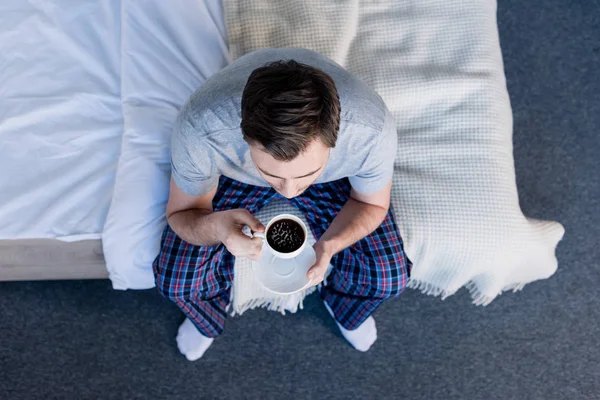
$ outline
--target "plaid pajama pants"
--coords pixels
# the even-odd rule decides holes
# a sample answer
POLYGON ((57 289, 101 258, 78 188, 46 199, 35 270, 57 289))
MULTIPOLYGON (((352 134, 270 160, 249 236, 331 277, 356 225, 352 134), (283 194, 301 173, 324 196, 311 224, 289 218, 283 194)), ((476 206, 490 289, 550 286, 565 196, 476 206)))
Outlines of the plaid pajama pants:
MULTIPOLYGON (((334 256, 331 261, 333 268, 320 292, 322 298, 331 308, 337 321, 348 330, 355 329, 386 299, 400 294, 408 281, 412 265, 403 250, 403 244, 391 208, 383 223, 371 234, 334 256)), ((226 308, 229 303, 231 286, 234 275, 234 256, 222 245, 200 247, 185 242, 167 225, 162 237, 160 252, 153 264, 156 286, 162 295, 175 302, 205 337, 215 337, 223 332, 226 316, 226 308)), ((292 199, 287 199, 271 188, 252 186, 221 176, 213 204, 214 211, 244 208, 254 214, 273 199, 279 198, 287 200, 304 214, 315 238, 320 238, 349 198, 351 187, 347 179, 310 186, 304 193, 292 199)))

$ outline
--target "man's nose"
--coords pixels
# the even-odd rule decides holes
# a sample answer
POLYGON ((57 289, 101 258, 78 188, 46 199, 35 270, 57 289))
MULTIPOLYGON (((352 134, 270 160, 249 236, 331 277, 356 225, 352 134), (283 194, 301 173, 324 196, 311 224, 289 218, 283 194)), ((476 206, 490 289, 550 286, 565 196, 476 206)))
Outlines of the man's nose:
POLYGON ((288 198, 290 198, 294 197, 297 193, 297 188, 295 184, 291 181, 284 181, 284 182, 281 188, 281 192, 280 193, 284 196, 288 198))

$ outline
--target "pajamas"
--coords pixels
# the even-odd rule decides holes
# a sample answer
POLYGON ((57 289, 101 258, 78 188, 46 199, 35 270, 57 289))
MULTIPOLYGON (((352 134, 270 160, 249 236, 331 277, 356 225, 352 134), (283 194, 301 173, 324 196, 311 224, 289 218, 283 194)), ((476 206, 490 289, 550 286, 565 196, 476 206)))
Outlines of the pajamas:
MULTIPOLYGON (((391 208, 385 219, 374 232, 334 256, 331 261, 333 268, 320 292, 321 297, 331 308, 337 321, 348 330, 356 329, 385 299, 399 295, 407 284, 412 266, 403 249, 403 244, 391 208)), ((184 241, 167 225, 162 237, 160 252, 153 264, 156 286, 162 295, 174 301, 205 337, 216 337, 222 333, 226 318, 226 308, 230 300, 230 291, 234 273, 234 256, 221 244, 213 246, 195 246, 184 241)), ((347 178, 327 183, 312 185, 302 194, 292 199, 286 199, 271 188, 252 186, 221 176, 213 203, 214 211, 244 208, 254 214, 274 198, 285 199, 303 213, 315 238, 320 238, 349 198, 351 187, 347 178)))

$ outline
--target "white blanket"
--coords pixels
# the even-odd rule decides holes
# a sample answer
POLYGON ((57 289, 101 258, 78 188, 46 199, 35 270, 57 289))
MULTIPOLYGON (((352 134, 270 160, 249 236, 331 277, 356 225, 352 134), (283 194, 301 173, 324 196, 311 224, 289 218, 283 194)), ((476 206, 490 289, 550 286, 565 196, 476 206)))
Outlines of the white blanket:
MULTIPOLYGON (((296 2, 224 0, 232 58, 262 47, 304 47, 326 54, 360 77, 383 97, 396 120, 399 136, 392 201, 408 255, 414 263, 410 286, 431 294, 449 296, 465 285, 470 289, 475 303, 487 304, 504 290, 521 288, 526 283, 551 276, 558 266, 553 252, 564 231, 560 224, 526 219, 519 208, 512 153, 512 116, 505 81, 496 23, 496 5, 494 1, 467 0, 463 1, 426 0, 373 2, 352 0, 329 2, 310 0, 296 2)), ((270 295, 259 290, 246 280, 248 265, 239 263, 236 267, 237 304, 269 305, 270 295)), ((272 210, 262 217, 267 218, 277 210, 272 210)))
POLYGON ((0 0, 0 172, 0 239, 39 238, 58 238, 64 240, 80 240, 100 237, 110 204, 123 128, 120 97, 120 3, 116 1, 87 0, 22 1, 0 0))

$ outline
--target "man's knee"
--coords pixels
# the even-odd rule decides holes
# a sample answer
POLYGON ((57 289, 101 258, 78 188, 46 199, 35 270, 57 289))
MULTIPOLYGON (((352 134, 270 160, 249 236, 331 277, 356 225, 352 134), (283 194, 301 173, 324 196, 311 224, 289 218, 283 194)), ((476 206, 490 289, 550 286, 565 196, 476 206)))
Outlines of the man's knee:
POLYGON ((408 284, 410 267, 409 263, 404 260, 400 262, 396 262, 386 265, 384 269, 377 274, 377 279, 375 279, 374 285, 376 288, 376 295, 374 296, 384 299, 399 296, 404 290, 408 284))
POLYGON ((180 300, 184 300, 184 294, 181 289, 183 285, 177 283, 166 277, 161 269, 155 265, 154 269, 155 271, 155 285, 159 293, 164 297, 172 301, 176 302, 180 300))
POLYGON ((184 281, 182 277, 186 276, 185 270, 188 267, 183 264, 182 259, 177 259, 176 252, 166 249, 163 245, 153 263, 153 269, 155 281, 155 285, 159 293, 164 297, 175 302, 183 300, 188 297, 185 292, 186 288, 193 286, 188 282, 184 281))
POLYGON ((381 299, 386 299, 396 297, 400 295, 404 290, 406 286, 407 282, 406 280, 394 279, 387 282, 379 282, 376 284, 375 293, 374 297, 381 299))
POLYGON ((232 269, 223 264, 219 264, 214 260, 209 259, 207 262, 196 262, 192 259, 183 258, 171 259, 158 256, 153 265, 155 280, 155 285, 160 294, 164 297, 177 303, 189 301, 192 298, 200 300, 205 300, 217 297, 229 288, 233 278, 232 273, 232 269), (199 270, 204 270, 204 273, 194 273, 199 270))

